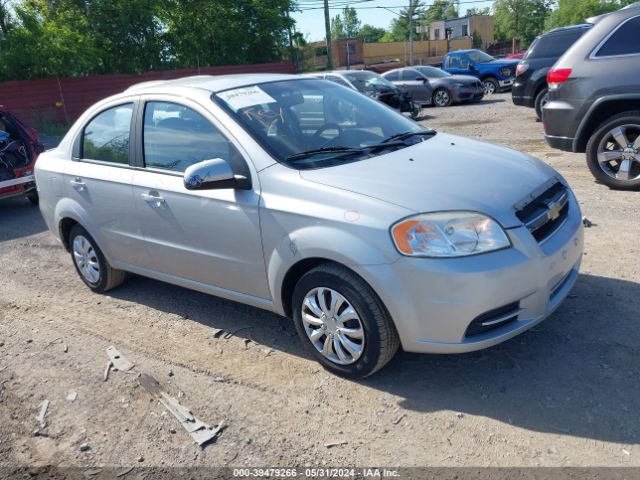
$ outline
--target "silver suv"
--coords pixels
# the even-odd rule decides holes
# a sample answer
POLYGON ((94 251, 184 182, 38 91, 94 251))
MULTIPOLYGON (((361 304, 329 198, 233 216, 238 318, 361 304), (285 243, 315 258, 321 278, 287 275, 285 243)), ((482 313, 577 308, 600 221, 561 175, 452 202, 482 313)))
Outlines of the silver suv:
POLYGON ((549 98, 543 109, 546 141, 553 147, 572 152, 586 152, 588 166, 597 180, 613 188, 626 189, 640 189, 640 3, 636 3, 615 12, 589 19, 594 26, 578 40, 556 63, 547 75, 549 98))
POLYGON ((122 283, 128 271, 293 317, 299 335, 313 356, 329 370, 352 379, 369 375, 390 361, 400 344, 406 351, 444 353, 465 352, 495 345, 539 323, 561 303, 577 279, 583 244, 580 210, 571 190, 553 169, 536 159, 511 150, 426 129, 367 96, 323 80, 281 75, 196 77, 142 84, 92 106, 73 126, 57 148, 42 155, 35 167, 41 210, 48 226, 70 252, 79 277, 93 290, 102 293, 122 283))

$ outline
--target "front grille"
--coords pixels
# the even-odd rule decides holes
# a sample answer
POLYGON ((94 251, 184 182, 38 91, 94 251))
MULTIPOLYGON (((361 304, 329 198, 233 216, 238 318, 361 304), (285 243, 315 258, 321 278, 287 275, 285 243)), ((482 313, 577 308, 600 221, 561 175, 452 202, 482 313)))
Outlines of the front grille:
POLYGON ((514 302, 509 304, 487 312, 475 318, 469 325, 465 333, 466 337, 477 335, 502 327, 516 320, 522 311, 522 310, 519 306, 519 302, 514 302))
POLYGON ((516 215, 524 224, 538 242, 542 242, 553 234, 567 218, 569 209, 569 193, 566 187, 559 182, 554 184, 521 208, 516 210, 516 215))

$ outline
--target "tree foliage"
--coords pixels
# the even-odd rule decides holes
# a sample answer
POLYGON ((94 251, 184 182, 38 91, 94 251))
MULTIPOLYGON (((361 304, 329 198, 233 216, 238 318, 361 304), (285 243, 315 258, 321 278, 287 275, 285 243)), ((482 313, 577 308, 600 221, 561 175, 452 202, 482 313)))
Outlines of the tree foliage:
POLYGON ((411 19, 415 25, 416 25, 423 12, 424 4, 419 0, 411 0, 411 6, 405 8, 400 11, 397 17, 392 20, 389 30, 386 33, 380 40, 384 42, 404 41, 409 39, 409 20, 411 19))
POLYGON ((357 35, 357 37, 365 42, 369 43, 378 42, 386 34, 386 30, 383 28, 375 27, 368 24, 364 24, 360 29, 357 35))
POLYGON ((360 29, 361 23, 359 19, 355 8, 346 6, 343 10, 341 14, 334 17, 331 21, 331 27, 332 39, 337 40, 341 39, 356 38, 360 29))
POLYGON ((515 37, 521 40, 522 44, 528 44, 538 35, 544 31, 545 20, 551 9, 551 0, 496 0, 494 3, 494 33, 497 40, 509 40, 515 37))
POLYGON ((637 0, 608 1, 596 0, 559 0, 557 7, 548 17, 546 23, 546 28, 549 29, 569 25, 583 23, 587 18, 616 10, 637 0))
POLYGON ((137 73, 157 69, 179 68, 231 64, 267 62, 281 59, 288 46, 288 29, 294 25, 287 13, 293 9, 293 0, 159 0, 16 0, 12 9, 7 8, 7 0, 0 0, 0 80, 19 79, 110 73, 137 73))

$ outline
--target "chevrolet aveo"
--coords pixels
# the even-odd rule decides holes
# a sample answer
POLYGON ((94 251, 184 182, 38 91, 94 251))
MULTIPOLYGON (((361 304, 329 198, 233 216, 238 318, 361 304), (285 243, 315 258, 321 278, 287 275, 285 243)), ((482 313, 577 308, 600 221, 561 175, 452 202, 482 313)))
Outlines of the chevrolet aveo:
POLYGON ((518 152, 424 128, 382 104, 347 88, 324 80, 284 75, 203 76, 137 85, 90 108, 78 120, 56 149, 47 151, 38 160, 35 173, 40 196, 40 208, 48 226, 69 251, 80 278, 95 292, 104 292, 121 284, 130 272, 266 309, 293 318, 300 338, 314 357, 328 370, 353 379, 370 375, 388 362, 400 346, 409 352, 458 353, 489 347, 510 338, 539 323, 558 307, 577 280, 583 245, 581 215, 576 199, 564 179, 544 162, 518 152))

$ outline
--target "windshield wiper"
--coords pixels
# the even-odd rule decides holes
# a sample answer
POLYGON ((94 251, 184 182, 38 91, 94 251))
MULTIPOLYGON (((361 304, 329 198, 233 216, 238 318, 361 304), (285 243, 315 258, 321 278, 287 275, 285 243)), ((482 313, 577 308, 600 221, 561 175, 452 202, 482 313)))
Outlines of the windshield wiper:
POLYGON ((366 153, 368 150, 368 148, 358 148, 342 146, 333 146, 329 147, 324 147, 301 152, 296 154, 289 155, 286 159, 288 161, 295 160, 309 157, 317 154, 328 153, 366 153))
POLYGON ((403 132, 393 135, 386 139, 381 142, 381 144, 389 143, 395 141, 401 141, 409 138, 414 136, 423 135, 427 135, 432 136, 438 133, 434 130, 424 130, 422 131, 409 131, 403 132))

